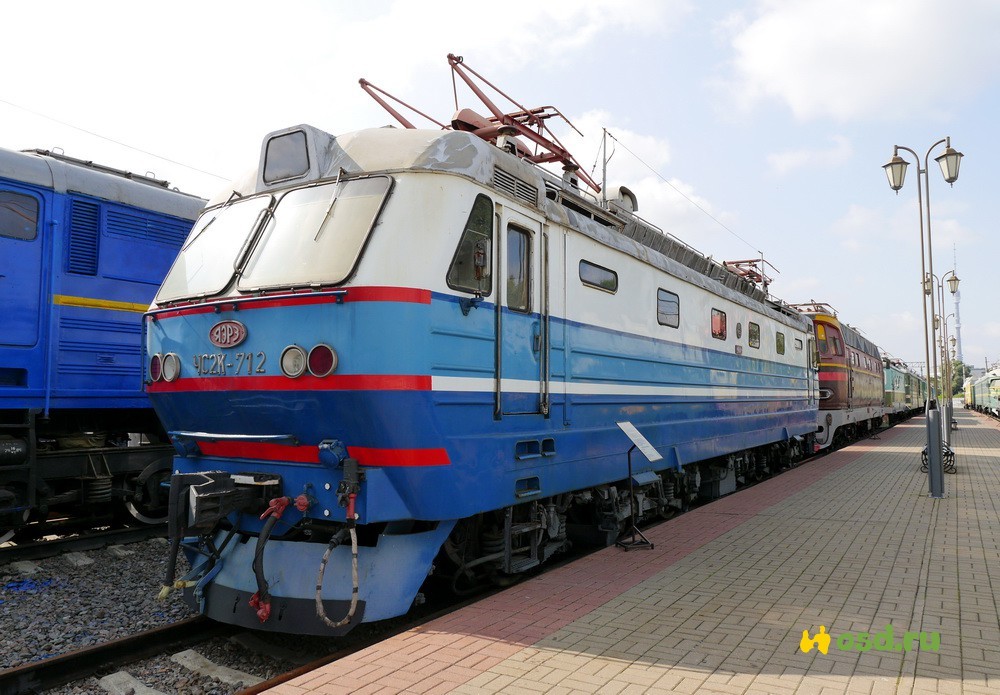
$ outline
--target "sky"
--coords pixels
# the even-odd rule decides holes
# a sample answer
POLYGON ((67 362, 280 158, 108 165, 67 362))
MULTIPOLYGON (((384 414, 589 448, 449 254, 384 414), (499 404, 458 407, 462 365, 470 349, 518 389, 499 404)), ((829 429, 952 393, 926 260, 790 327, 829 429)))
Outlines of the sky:
MULTIPOLYGON (((266 133, 303 122, 337 134, 396 122, 357 86, 362 77, 444 123, 456 109, 447 54, 463 55, 465 63, 526 107, 554 105, 583 136, 552 119, 549 124, 587 172, 601 181, 601 132, 611 133, 606 183, 634 190, 642 217, 718 261, 762 257, 773 267, 770 293, 789 303, 824 302, 888 353, 921 368, 925 360, 918 171, 927 155, 933 268, 938 278, 958 274, 963 361, 976 367, 1000 362, 1000 317, 995 308, 998 195, 992 184, 1000 167, 1000 41, 1000 3, 995 0, 552 0, 507 7, 417 0, 173 1, 169 3, 36 1, 5 6, 0 58, 8 68, 0 85, 0 147, 60 149, 64 154, 168 180, 181 190, 209 198, 256 163, 266 133), (903 190, 893 193, 882 168, 897 145, 914 149, 903 190), (964 156, 958 181, 949 187, 935 162, 946 136, 964 156)), ((954 336, 957 310, 945 282, 943 314, 954 336)), ((457 105, 484 111, 464 87, 457 105)))

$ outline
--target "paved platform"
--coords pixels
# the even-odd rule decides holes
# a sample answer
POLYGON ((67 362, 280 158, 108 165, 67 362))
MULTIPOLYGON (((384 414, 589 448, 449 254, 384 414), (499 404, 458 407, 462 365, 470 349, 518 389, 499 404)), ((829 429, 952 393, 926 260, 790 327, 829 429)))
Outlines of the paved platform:
POLYGON ((959 429, 952 435, 958 473, 945 476, 945 499, 930 500, 926 474, 918 471, 925 435, 923 418, 916 418, 889 431, 683 515, 646 532, 655 549, 607 549, 267 691, 283 695, 355 693, 651 693, 785 694, 1000 693, 1000 424, 979 415, 956 408, 959 429))

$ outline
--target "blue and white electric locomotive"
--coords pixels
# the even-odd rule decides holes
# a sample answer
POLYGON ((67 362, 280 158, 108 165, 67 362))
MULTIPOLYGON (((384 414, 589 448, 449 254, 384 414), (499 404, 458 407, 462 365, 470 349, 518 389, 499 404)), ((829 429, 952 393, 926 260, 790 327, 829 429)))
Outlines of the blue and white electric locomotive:
MULTIPOLYGON (((561 179, 539 167, 512 133, 539 143, 538 111, 473 120, 467 112, 448 130, 377 128, 335 136, 302 124, 266 136, 256 173, 209 202, 146 315, 149 394, 177 449, 171 492, 171 539, 187 553, 194 569, 182 582, 191 605, 216 620, 264 629, 309 634, 337 634, 356 624, 400 615, 411 607, 429 573, 446 579, 457 591, 534 567, 578 537, 612 543, 633 517, 671 514, 699 496, 715 497, 810 453, 817 415, 816 373, 811 364, 812 324, 797 312, 767 299, 765 291, 635 216, 635 198, 626 190, 605 205, 582 192, 572 174, 561 179), (630 443, 616 423, 630 420, 664 457, 655 464, 634 462, 630 496, 626 456, 630 443)), ((573 165, 567 154, 553 145, 547 156, 573 165)))
POLYGON ((159 487, 170 470, 170 446, 126 446, 130 435, 164 436, 143 388, 142 316, 205 201, 169 188, 166 182, 43 151, 18 152, 0 149, 0 480, 0 541, 9 539, 32 518, 42 522, 53 512, 105 517, 118 505, 142 521, 163 520, 167 508, 159 487))

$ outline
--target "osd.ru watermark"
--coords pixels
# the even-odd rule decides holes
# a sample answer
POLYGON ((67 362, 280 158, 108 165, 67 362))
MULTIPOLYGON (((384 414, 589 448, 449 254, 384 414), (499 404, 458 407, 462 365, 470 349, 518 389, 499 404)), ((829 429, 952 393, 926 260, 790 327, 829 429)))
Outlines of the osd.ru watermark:
POLYGON ((881 632, 874 633, 860 632, 849 632, 841 633, 834 639, 832 635, 826 632, 825 626, 820 625, 819 632, 812 636, 804 628, 799 644, 800 650, 807 654, 815 648, 822 654, 827 654, 832 642, 840 651, 851 651, 866 652, 872 650, 902 652, 917 649, 924 651, 938 651, 940 644, 940 632, 917 632, 905 631, 900 638, 890 622, 881 632))

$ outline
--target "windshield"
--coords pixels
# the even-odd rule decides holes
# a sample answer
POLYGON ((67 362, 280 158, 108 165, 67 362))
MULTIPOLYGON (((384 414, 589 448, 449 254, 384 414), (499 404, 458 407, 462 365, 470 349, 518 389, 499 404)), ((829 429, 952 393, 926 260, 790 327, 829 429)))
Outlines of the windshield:
POLYGON ((336 284, 345 280, 352 270, 381 209, 391 183, 390 177, 373 177, 313 186, 290 191, 281 198, 275 208, 273 222, 263 233, 244 269, 238 284, 238 290, 247 291, 265 288, 336 284))
POLYGON ((241 199, 222 207, 207 211, 200 217, 165 279, 155 299, 156 303, 208 295, 222 291, 231 280, 238 258, 262 213, 271 204, 272 196, 260 196, 255 198, 241 199))

